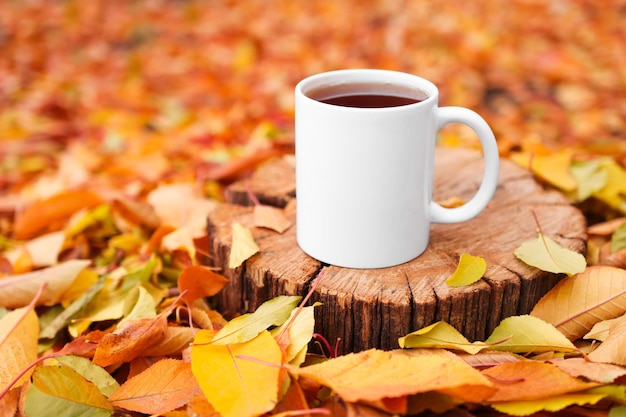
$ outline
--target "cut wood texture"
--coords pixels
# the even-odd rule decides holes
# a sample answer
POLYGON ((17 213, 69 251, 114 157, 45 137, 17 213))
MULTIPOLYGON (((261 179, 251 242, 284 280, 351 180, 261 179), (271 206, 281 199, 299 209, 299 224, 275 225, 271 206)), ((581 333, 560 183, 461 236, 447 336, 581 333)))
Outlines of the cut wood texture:
MULTIPOLYGON (((521 243, 537 237, 537 226, 533 215, 534 211, 544 233, 565 247, 585 254, 587 237, 585 217, 559 192, 544 189, 529 172, 502 159, 498 189, 491 203, 478 217, 465 223, 432 225, 430 245, 424 254, 414 260, 396 267, 366 270, 343 268, 322 264, 304 253, 296 243, 293 164, 283 159, 262 166, 248 179, 230 185, 228 196, 239 204, 225 203, 212 212, 208 219, 211 252, 214 265, 222 269, 231 282, 217 295, 221 310, 227 315, 252 311, 266 300, 278 295, 305 295, 314 279, 323 267, 324 274, 311 300, 323 303, 316 310, 316 330, 333 343, 340 338, 340 352, 358 351, 374 347, 386 349, 398 348, 397 338, 440 320, 450 323, 471 340, 484 340, 501 320, 509 316, 528 313, 540 298, 563 277, 527 266, 514 256, 514 251, 521 243), (295 224, 282 234, 253 226, 252 207, 240 205, 249 202, 249 190, 261 201, 283 206, 295 224), (231 239, 231 224, 236 221, 249 228, 260 248, 259 252, 236 269, 227 268, 231 239), (463 287, 449 287, 443 282, 453 274, 462 252, 485 258, 488 267, 483 279, 472 285, 463 287)), ((436 153, 434 199, 440 201, 456 198, 466 201, 476 192, 482 177, 483 162, 481 152, 465 149, 439 148, 436 153)))

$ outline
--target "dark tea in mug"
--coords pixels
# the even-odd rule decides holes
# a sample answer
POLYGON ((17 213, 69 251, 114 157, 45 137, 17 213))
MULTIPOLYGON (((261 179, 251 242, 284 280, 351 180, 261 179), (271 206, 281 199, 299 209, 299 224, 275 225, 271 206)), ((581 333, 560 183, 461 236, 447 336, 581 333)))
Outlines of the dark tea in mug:
POLYGON ((346 107, 369 108, 380 108, 404 106, 417 103, 426 99, 427 97, 425 93, 419 90, 404 86, 381 83, 347 83, 328 85, 314 88, 306 92, 306 95, 314 100, 333 105, 346 107))

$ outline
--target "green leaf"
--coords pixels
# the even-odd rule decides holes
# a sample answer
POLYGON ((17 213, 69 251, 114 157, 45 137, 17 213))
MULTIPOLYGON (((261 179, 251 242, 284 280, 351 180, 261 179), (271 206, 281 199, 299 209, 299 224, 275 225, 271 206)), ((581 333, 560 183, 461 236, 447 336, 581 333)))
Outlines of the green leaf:
POLYGON ((25 403, 25 413, 27 417, 44 416, 73 417, 71 416, 92 417, 110 416, 114 413, 112 407, 96 385, 88 381, 78 373, 69 367, 64 365, 58 366, 43 366, 36 369, 33 375, 33 382, 27 393, 25 403))
POLYGON ((626 249, 626 221, 621 226, 617 228, 615 232, 612 234, 611 241, 611 252, 616 252, 623 249, 626 249))
POLYGON ((533 240, 525 242, 514 251, 515 256, 527 264, 548 272, 557 273, 565 273, 571 276, 584 271, 586 267, 586 261, 584 256, 569 249, 563 247, 556 242, 539 232, 538 237, 533 240))
POLYGON ((122 327, 127 322, 131 320, 156 317, 156 304, 154 299, 150 293, 143 286, 139 285, 129 294, 125 301, 125 306, 124 310, 128 311, 123 319, 119 322, 118 327, 122 327))
POLYGON ((578 201, 584 201, 595 193, 603 188, 607 184, 608 174, 604 168, 600 160, 596 160, 589 161, 577 161, 573 162, 570 168, 570 172, 577 182, 578 186, 575 192, 575 199, 578 201))
POLYGON ((440 321, 409 334, 403 337, 399 338, 399 345, 403 348, 436 348, 460 350, 470 354, 475 354, 479 352, 483 349, 490 346, 481 342, 470 342, 459 332, 452 326, 446 322, 440 321))
POLYGON ((593 193, 593 196, 606 203, 610 206, 626 214, 626 198, 624 197, 626 194, 626 172, 613 158, 603 158, 601 162, 603 169, 607 174, 607 182, 603 188, 593 193))
POLYGON ((575 351, 576 347, 561 333, 552 325, 536 317, 527 315, 509 317, 503 320, 494 330, 485 343, 490 344, 490 348, 494 350, 522 353, 535 353, 556 351, 563 352, 568 352, 575 351))
POLYGON ((474 256, 463 253, 460 257, 459 263, 453 275, 444 282, 449 286, 455 287, 471 285, 481 279, 485 274, 487 267, 486 261, 481 257, 474 256))
POLYGON ((55 337, 57 333, 63 329, 75 315, 83 309, 98 293, 104 286, 104 280, 100 279, 85 292, 75 300, 65 309, 40 330, 39 338, 47 338, 51 339, 55 337))
POLYGON ((103 368, 94 364, 90 359, 72 355, 71 355, 57 357, 56 360, 60 363, 69 367, 78 373, 86 379, 96 385, 101 393, 108 397, 120 387, 119 383, 103 368))
POLYGON ((248 313, 231 320, 216 334, 211 343, 220 345, 224 345, 234 343, 244 343, 254 338, 263 331, 273 326, 281 326, 290 316, 292 311, 297 305, 302 298, 299 296, 279 296, 264 303, 253 313, 248 313))

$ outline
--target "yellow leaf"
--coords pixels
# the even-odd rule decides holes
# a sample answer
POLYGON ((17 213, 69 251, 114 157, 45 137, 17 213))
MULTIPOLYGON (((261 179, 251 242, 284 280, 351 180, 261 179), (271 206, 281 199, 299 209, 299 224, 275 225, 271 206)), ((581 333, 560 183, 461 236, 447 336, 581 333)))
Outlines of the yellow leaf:
POLYGON ((26 397, 25 407, 26 415, 54 415, 59 416, 63 415, 108 416, 112 414, 112 407, 96 385, 86 379, 68 366, 61 364, 57 366, 46 366, 38 367, 33 375, 33 381, 26 397))
POLYGON ((571 275, 585 271, 586 261, 584 256, 562 246, 542 233, 538 233, 538 237, 533 240, 525 242, 516 249, 514 253, 516 257, 527 264, 548 272, 557 273, 564 273, 571 275))
POLYGON ((504 319, 494 330, 485 343, 492 344, 491 349, 502 351, 532 353, 556 351, 563 352, 568 352, 576 350, 575 346, 561 333, 553 326, 536 317, 528 315, 512 316, 504 319))
POLYGON ((594 197, 598 198, 621 212, 626 213, 626 198, 624 197, 626 194, 626 171, 612 158, 602 159, 602 166, 607 174, 607 178, 606 185, 599 190, 593 193, 594 197))
POLYGON ((489 346, 481 342, 476 342, 472 343, 452 326, 446 322, 440 321, 409 334, 403 337, 399 338, 399 345, 403 348, 436 348, 462 350, 470 354, 475 354, 489 346))
POLYGON ((192 371, 206 397, 216 410, 224 417, 236 417, 259 416, 271 410, 276 406, 278 399, 278 392, 280 384, 282 353, 275 339, 266 331, 261 332, 258 336, 244 343, 237 344, 221 345, 211 343, 214 332, 202 330, 197 333, 192 347, 191 358, 192 371))
POLYGON ((578 185, 576 180, 571 174, 570 169, 573 151, 569 149, 564 150, 550 154, 538 154, 523 152, 511 154, 511 160, 519 165, 532 171, 538 177, 544 180, 550 184, 564 191, 574 191, 578 185))
POLYGON ((237 268, 246 260, 259 251, 259 248, 254 239, 250 231, 239 223, 235 222, 231 225, 232 235, 232 243, 229 258, 229 268, 237 268))
POLYGON ((298 366, 304 362, 308 345, 312 338, 314 333, 314 327, 315 323, 314 316, 314 311, 315 305, 297 309, 293 309, 289 318, 281 326, 276 328, 271 331, 272 335, 277 338, 277 341, 281 347, 284 342, 282 339, 288 339, 288 343, 285 348, 285 362, 298 366), (282 336, 287 332, 288 337, 282 336))
POLYGON ((463 253, 461 254, 459 263, 453 275, 444 282, 449 286, 455 287, 471 285, 481 279, 485 274, 487 267, 486 262, 483 258, 463 253))
POLYGON ((433 391, 474 402, 480 402, 494 393, 492 382, 461 360, 445 355, 412 355, 410 351, 383 351, 374 349, 361 352, 344 355, 318 364, 290 370, 300 376, 304 376, 329 387, 347 402, 365 401, 372 402, 388 398, 396 398, 414 394, 433 391))
POLYGON ((570 340, 574 341, 585 335, 598 322, 618 317, 626 313, 626 270, 608 266, 593 266, 587 268, 584 272, 562 280, 546 294, 536 305, 530 314, 552 324, 570 340))
POLYGON ((603 399, 606 396, 602 394, 584 393, 579 393, 567 394, 536 400, 516 401, 495 403, 489 404, 496 410, 509 415, 518 416, 527 416, 543 410, 551 412, 556 412, 574 405, 592 405, 603 399))

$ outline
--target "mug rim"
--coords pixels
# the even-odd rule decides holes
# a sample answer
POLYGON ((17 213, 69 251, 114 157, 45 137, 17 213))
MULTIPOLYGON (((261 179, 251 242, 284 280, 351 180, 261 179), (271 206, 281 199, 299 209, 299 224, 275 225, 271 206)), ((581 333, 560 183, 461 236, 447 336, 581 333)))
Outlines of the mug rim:
POLYGON ((364 68, 362 69, 342 69, 323 72, 311 75, 303 79, 296 84, 295 93, 308 101, 324 106, 330 106, 336 109, 342 109, 345 111, 396 111, 403 109, 430 105, 433 101, 437 103, 439 94, 438 89, 435 84, 428 80, 415 74, 398 71, 382 69, 364 68), (418 90, 425 94, 426 98, 415 103, 407 104, 398 106, 378 107, 351 107, 325 103, 309 96, 307 92, 315 88, 332 85, 365 83, 368 82, 389 82, 404 87, 418 90), (346 77, 351 77, 347 81, 346 77))

